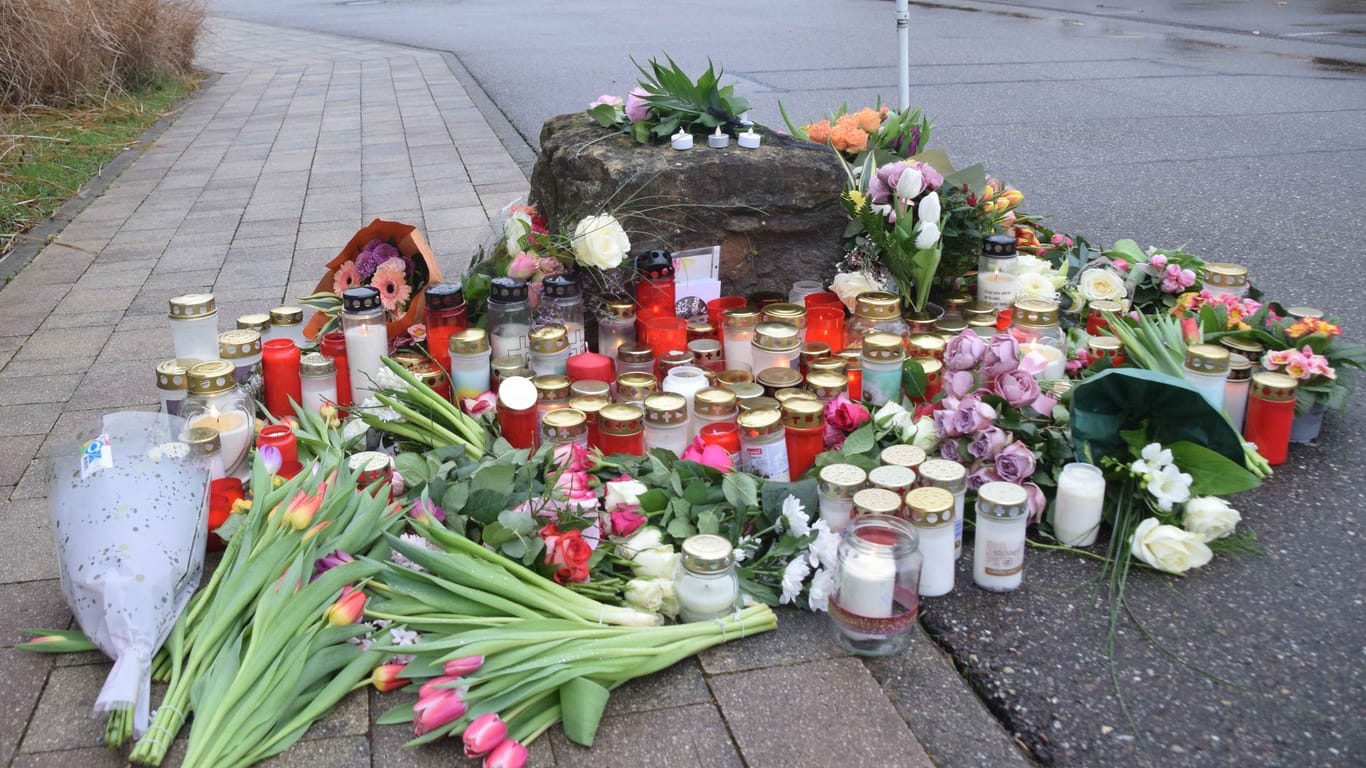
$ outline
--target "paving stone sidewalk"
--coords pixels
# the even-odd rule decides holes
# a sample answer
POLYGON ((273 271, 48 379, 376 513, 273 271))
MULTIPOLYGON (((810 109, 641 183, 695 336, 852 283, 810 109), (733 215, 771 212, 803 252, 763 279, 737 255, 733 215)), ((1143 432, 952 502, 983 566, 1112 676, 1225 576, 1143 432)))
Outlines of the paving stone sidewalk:
MULTIPOLYGON (((358 227, 379 216, 413 223, 425 232, 446 274, 458 274, 487 232, 489 219, 527 186, 525 177, 440 53, 212 18, 201 41, 200 66, 218 74, 141 154, 0 292, 0 640, 0 673, 9 694, 0 702, 0 766, 116 766, 126 760, 99 747, 104 723, 89 710, 110 665, 97 653, 52 659, 15 651, 20 627, 65 627, 72 623, 61 597, 46 504, 46 457, 55 443, 93 433, 103 412, 157 407, 150 369, 171 354, 165 302, 173 294, 211 289, 224 328, 239 314, 267 309, 311 292, 324 264, 358 227)), ((818 766, 844 764, 890 766, 1004 766, 1029 764, 956 673, 948 659, 922 634, 902 656, 866 663, 842 654, 825 638, 824 617, 783 610, 778 633, 723 646, 615 693, 592 752, 570 744, 557 729, 532 747, 533 766, 818 766)), ((273 764, 319 768, 392 768, 460 764, 455 743, 401 751, 408 729, 373 723, 398 697, 359 692, 273 764)))

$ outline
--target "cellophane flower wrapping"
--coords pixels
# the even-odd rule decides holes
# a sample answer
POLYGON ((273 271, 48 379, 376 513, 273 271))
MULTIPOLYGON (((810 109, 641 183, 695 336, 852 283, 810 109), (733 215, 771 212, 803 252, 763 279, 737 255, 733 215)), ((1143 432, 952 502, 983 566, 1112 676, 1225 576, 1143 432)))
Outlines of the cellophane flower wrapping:
POLYGON ((64 598, 86 636, 115 662, 96 701, 95 712, 132 708, 134 734, 142 735, 148 723, 151 661, 200 583, 206 549, 209 463, 191 454, 189 446, 179 439, 186 423, 178 418, 150 412, 122 412, 104 415, 100 435, 53 449, 49 500, 64 598))

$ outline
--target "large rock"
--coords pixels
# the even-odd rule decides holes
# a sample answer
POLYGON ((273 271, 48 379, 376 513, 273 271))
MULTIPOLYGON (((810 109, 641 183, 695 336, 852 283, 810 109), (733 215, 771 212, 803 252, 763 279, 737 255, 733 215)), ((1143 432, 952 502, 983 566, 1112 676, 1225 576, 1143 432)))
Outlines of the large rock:
POLYGON ((846 175, 830 148, 762 130, 762 147, 752 150, 738 147, 733 139, 728 149, 710 149, 699 135, 695 149, 679 153, 667 145, 640 145, 624 134, 613 134, 580 113, 556 116, 543 125, 540 140, 541 150, 532 174, 530 198, 554 226, 571 227, 577 218, 602 211, 650 208, 650 221, 638 216, 622 220, 631 237, 633 252, 660 247, 676 250, 721 244, 723 290, 743 294, 758 290, 787 291, 795 280, 828 279, 833 275, 846 218, 839 201, 846 175))

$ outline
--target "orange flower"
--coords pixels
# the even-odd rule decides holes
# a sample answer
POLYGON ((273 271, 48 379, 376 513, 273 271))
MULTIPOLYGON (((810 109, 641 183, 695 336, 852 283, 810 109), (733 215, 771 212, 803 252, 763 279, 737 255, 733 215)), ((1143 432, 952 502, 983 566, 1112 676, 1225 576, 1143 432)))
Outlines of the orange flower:
POLYGON ((855 154, 866 149, 868 145, 868 134, 861 130, 855 125, 838 125, 832 130, 831 142, 837 150, 851 154, 855 154))
POLYGON ((329 624, 333 626, 344 626, 356 623, 363 616, 366 599, 364 592, 349 586, 344 588, 342 594, 334 604, 327 609, 325 615, 329 624))
POLYGON ((1329 323, 1318 318, 1306 317, 1294 323, 1286 329, 1286 334, 1293 339, 1298 339, 1305 336, 1317 334, 1327 337, 1340 336, 1342 332, 1339 326, 1329 323))
POLYGON ((854 114, 858 127, 869 134, 875 133, 879 130, 882 120, 881 115, 876 111, 870 108, 865 108, 854 114))
POLYGON ((807 135, 809 140, 818 143, 829 143, 831 136, 831 124, 827 119, 806 126, 807 135))

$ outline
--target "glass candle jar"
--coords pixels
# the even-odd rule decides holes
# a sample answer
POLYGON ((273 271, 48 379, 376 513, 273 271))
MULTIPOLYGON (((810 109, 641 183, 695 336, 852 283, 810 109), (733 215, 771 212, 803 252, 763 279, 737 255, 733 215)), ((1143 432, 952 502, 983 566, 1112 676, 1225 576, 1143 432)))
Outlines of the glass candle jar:
POLYGON ((945 340, 946 344, 955 336, 968 329, 967 321, 961 317, 944 317, 935 323, 933 329, 935 333, 945 340))
POLYGON ((1225 388, 1229 373, 1229 353, 1224 347, 1208 344, 1195 344, 1187 347, 1183 375, 1186 382, 1198 391, 1216 411, 1222 411, 1225 388))
POLYGON ((172 416, 178 415, 182 404, 187 394, 188 381, 187 379, 188 367, 180 361, 172 359, 158 363, 155 368, 156 381, 162 412, 172 416))
POLYGON ((747 370, 725 370, 715 376, 717 386, 721 386, 730 388, 737 384, 752 383, 756 380, 753 373, 747 370))
POLYGON ((1092 358, 1098 360, 1102 358, 1108 359, 1111 367, 1118 367, 1124 364, 1125 360, 1123 344, 1120 339, 1109 336, 1094 336, 1087 340, 1087 349, 1092 358))
POLYGON ((954 519, 954 496, 942 488, 922 487, 911 490, 904 495, 905 508, 911 524, 918 536, 919 548, 923 561, 918 593, 923 597, 935 597, 945 595, 952 591, 955 583, 955 565, 953 523, 954 519))
POLYGON ((762 308, 760 319, 761 324, 769 322, 779 322, 794 326, 798 329, 799 340, 804 340, 807 323, 807 310, 803 305, 788 303, 773 303, 762 308))
POLYGON ((776 412, 781 410, 781 403, 775 398, 764 396, 759 397, 743 398, 738 401, 738 406, 741 413, 753 411, 771 410, 776 412))
POLYGON ((391 497, 392 493, 391 480, 395 465, 393 456, 380 451, 362 451, 351 455, 347 461, 348 468, 355 475, 357 490, 365 492, 373 486, 379 491, 391 497))
POLYGON ((345 336, 347 364, 352 398, 357 405, 372 397, 377 374, 382 365, 381 358, 388 354, 388 341, 385 315, 378 290, 370 287, 351 288, 343 293, 342 327, 345 336))
POLYGON ((882 465, 871 470, 868 474, 868 482, 871 487, 878 488, 903 496, 916 486, 917 476, 915 471, 909 468, 896 465, 882 465))
POLYGON ((731 389, 716 387, 707 387, 696 392, 694 396, 691 421, 697 433, 708 424, 717 423, 734 423, 739 413, 738 401, 735 393, 731 389))
POLYGON ((725 617, 735 611, 739 600, 739 581, 734 569, 734 556, 730 542, 721 536, 706 534, 699 534, 686 538, 681 547, 681 560, 675 583, 681 622, 705 621, 725 617))
POLYGON ((926 359, 917 361, 925 378, 925 390, 920 394, 909 399, 917 405, 930 404, 942 389, 944 367, 941 361, 933 359, 926 359))
POLYGON ((966 484, 966 469, 958 463, 944 459, 924 459, 918 466, 919 483, 923 486, 939 488, 950 492, 954 499, 954 522, 953 526, 955 559, 960 558, 962 553, 963 523, 965 508, 966 484))
POLYGON ((567 376, 567 362, 571 352, 567 330, 563 325, 551 324, 529 331, 529 367, 536 376, 554 375, 559 376, 567 376))
POLYGON ((729 384, 725 387, 735 393, 738 407, 742 410, 756 410, 753 408, 746 408, 745 404, 753 400, 762 399, 766 397, 764 388, 756 382, 738 382, 733 384, 729 384))
POLYGON ((486 330, 480 328, 468 328, 451 335, 449 342, 449 366, 451 378, 453 401, 458 404, 464 399, 473 399, 492 389, 490 377, 490 367, 491 351, 486 330))
POLYGON ((539 436, 538 393, 537 389, 530 379, 518 376, 505 378, 499 385, 497 396, 497 416, 501 435, 513 448, 534 450, 539 436))
POLYGON ((791 368, 783 367, 774 367, 760 370, 755 379, 755 383, 759 384, 764 389, 764 396, 773 397, 780 390, 799 387, 803 381, 801 374, 791 368))
POLYGON ((187 372, 188 394, 181 406, 180 414, 190 429, 206 428, 215 430, 219 434, 225 472, 230 475, 237 474, 242 467, 253 438, 255 422, 254 404, 244 390, 236 384, 235 367, 227 361, 212 360, 195 364, 187 372))
POLYGON ((902 517, 902 496, 880 488, 864 488, 853 495, 853 514, 855 518, 865 515, 876 515, 894 517, 902 517))
POLYGON ((1221 346, 1225 347, 1232 354, 1240 354, 1247 358, 1254 369, 1259 368, 1262 357, 1265 352, 1265 347, 1259 342, 1241 339, 1231 336, 1225 336, 1220 341, 1221 346))
POLYGON ((646 318, 643 322, 643 339, 650 347, 657 361, 661 361, 667 353, 677 350, 685 351, 687 346, 686 329, 686 321, 682 318, 672 315, 646 318))
POLYGON ((285 424, 274 424, 263 427, 256 436, 256 446, 258 450, 267 446, 274 447, 280 454, 283 465, 298 461, 298 444, 297 437, 292 428, 285 424))
POLYGON ((332 359, 336 372, 336 397, 335 401, 339 408, 345 408, 352 405, 353 401, 350 382, 349 363, 346 351, 346 337, 343 331, 333 331, 324 335, 320 342, 320 352, 332 359))
POLYGON ((263 339, 272 326, 269 313, 250 313, 239 316, 236 321, 236 327, 240 330, 253 330, 261 334, 263 339))
POLYGON ((881 452, 879 457, 882 464, 906 467, 918 472, 920 467, 927 459, 925 451, 913 445, 899 444, 886 447, 881 452))
POLYGON ((888 402, 900 402, 901 394, 902 364, 905 358, 902 337, 887 333, 873 333, 865 338, 862 347, 862 389, 863 399, 873 406, 881 406, 888 402))
POLYGON ((600 410, 600 450, 607 455, 622 454, 636 456, 643 456, 645 451, 643 430, 644 415, 642 407, 632 404, 610 404, 600 410))
POLYGON ((323 354, 315 352, 304 355, 301 360, 301 386, 302 398, 301 407, 313 413, 320 413, 323 405, 336 403, 336 368, 332 359, 323 354))
POLYGON ((979 303, 988 304, 998 310, 1010 308, 1016 299, 1018 258, 1015 238, 1010 235, 990 235, 983 240, 983 247, 978 262, 978 270, 976 298, 979 303))
POLYGON ((268 411, 278 418, 294 415, 294 404, 302 403, 301 358, 300 349, 291 338, 275 338, 264 342, 262 349, 262 364, 264 384, 264 403, 268 411))
POLYGON ((619 297, 609 297, 601 305, 598 315, 598 352, 616 360, 618 348, 623 345, 635 345, 637 341, 636 326, 636 307, 630 300, 619 297))
POLYGON ((1245 296, 1248 286, 1248 271, 1246 267, 1237 264, 1227 263, 1206 263, 1202 278, 1203 289, 1216 297, 1228 295, 1240 297, 1245 296))
POLYGON ((805 341, 801 346, 799 362, 799 370, 804 377, 809 371, 809 366, 811 362, 829 358, 833 354, 831 344, 821 341, 805 341))
POLYGON ((835 307, 843 310, 845 306, 839 295, 828 290, 809 294, 805 296, 802 303, 809 311, 817 307, 835 307))
POLYGON ((917 534, 906 520, 881 515, 855 517, 843 531, 838 551, 838 568, 828 610, 835 641, 844 649, 855 654, 879 656, 899 653, 907 647, 917 622, 922 561, 917 534))
MULTIPOLYGON (((667 250, 651 250, 637 256, 635 263, 636 270, 635 293, 638 316, 637 334, 653 347, 654 343, 649 338, 649 331, 644 330, 643 325, 653 318, 675 317, 676 294, 675 287, 675 272, 672 258, 667 250)), ((686 344, 686 323, 684 323, 684 341, 674 348, 684 348, 686 344)))
POLYGON ((690 346, 693 341, 702 339, 720 342, 716 327, 708 322, 693 319, 687 322, 687 338, 690 346))
POLYGON ((847 377, 842 373, 816 371, 808 374, 806 378, 806 386, 821 402, 828 402, 845 393, 847 384, 847 377))
POLYGON ((785 482, 790 479, 787 449, 781 414, 778 410, 766 409, 741 412, 736 419, 741 435, 741 470, 768 479, 785 482))
POLYGON ((1243 436, 1250 442, 1255 443, 1259 452, 1272 467, 1282 464, 1286 461, 1294 416, 1296 393, 1298 382, 1287 375, 1271 372, 1259 372, 1252 375, 1243 436))
POLYGON ((727 369, 755 370, 752 354, 753 343, 760 316, 759 310, 746 306, 725 310, 722 329, 725 364, 727 369))
POLYGON ((526 365, 526 356, 506 356, 501 358, 491 357, 489 365, 491 374, 491 383, 494 390, 505 380, 512 377, 532 378, 534 374, 526 365))
POLYGON ((906 352, 908 358, 919 360, 942 360, 947 342, 937 334, 922 333, 910 336, 906 344, 906 352))
POLYGON ((686 399, 681 395, 673 393, 657 393, 645 397, 643 402, 644 418, 644 441, 646 450, 665 449, 680 457, 690 444, 688 434, 688 413, 686 399))
POLYGON ((1243 355, 1232 353, 1229 356, 1229 372, 1225 387, 1224 410, 1234 428, 1241 434, 1243 429, 1251 381, 1252 370, 1250 361, 1243 355))
MULTIPOLYGON (((227 476, 223 465, 221 441, 216 430, 209 428, 187 428, 179 438, 189 446, 191 455, 201 458, 208 469, 212 492, 216 492, 215 481, 219 481, 227 476)), ((240 491, 241 481, 234 479, 227 482, 226 485, 240 491)), ((220 503, 220 508, 230 508, 231 501, 225 500, 220 503)), ((216 527, 210 519, 210 530, 214 530, 216 527)), ((226 517, 217 521, 220 525, 226 517)))
POLYGON ((1106 481, 1100 468, 1088 463, 1075 462, 1066 464, 1058 477, 1053 522, 1053 532, 1058 541, 1066 546, 1081 547, 1090 546, 1095 543, 1102 515, 1106 489, 1106 481))
POLYGON ((437 396, 446 401, 450 401, 452 394, 449 377, 444 369, 429 357, 420 353, 406 352, 396 352, 392 359, 397 362, 418 380, 422 384, 431 389, 437 396))
POLYGON ((818 499, 820 516, 832 531, 838 532, 843 530, 851 518, 853 509, 853 496, 865 487, 867 476, 863 469, 851 464, 838 463, 825 466, 818 474, 818 499))
POLYGON ((901 302, 899 297, 891 293, 876 291, 860 293, 856 299, 853 317, 846 323, 844 350, 860 350, 867 336, 876 333, 888 333, 896 335, 904 339, 908 334, 907 328, 901 316, 901 302))
POLYGON ((1000 481, 986 483, 979 488, 977 500, 973 571, 975 584, 983 589, 998 592, 1013 591, 1021 585, 1025 553, 1025 537, 1029 519, 1026 490, 1020 485, 1000 481))
MULTIPOLYGON (((848 364, 843 352, 838 353, 832 353, 831 357, 813 360, 808 363, 808 373, 833 373, 845 375, 848 364)), ((852 352, 851 355, 858 357, 860 352, 852 352)))
POLYGON ((722 328, 724 323, 724 314, 726 310, 739 308, 747 306, 747 301, 741 296, 722 296, 707 302, 708 322, 718 329, 722 328))
POLYGON ((804 399, 815 402, 819 402, 819 400, 813 393, 806 389, 797 387, 790 387, 777 390, 772 397, 779 402, 780 406, 792 400, 799 399, 804 399))
POLYGON ((571 397, 588 396, 597 396, 610 398, 611 387, 606 380, 592 379, 574 379, 571 375, 571 383, 570 387, 571 397))
POLYGON ((584 299, 577 272, 571 272, 548 277, 542 282, 543 290, 540 312, 543 321, 558 324, 565 327, 570 355, 576 355, 588 351, 584 336, 584 299))
POLYGON ((858 350, 846 349, 837 355, 846 363, 844 371, 847 378, 846 392, 850 400, 859 401, 863 399, 862 369, 861 344, 858 350))
POLYGON ((673 369, 680 367, 694 367, 695 358, 691 352, 685 349, 667 351, 657 359, 658 376, 661 380, 665 379, 673 369))
POLYGON ((815 463, 815 459, 825 450, 824 441, 824 405, 820 400, 803 398, 787 399, 781 406, 790 478, 799 478, 815 463))
POLYGON ((269 315, 272 326, 263 335, 263 342, 278 338, 288 339, 301 349, 312 345, 311 341, 305 338, 304 310, 296 306, 282 306, 270 310, 269 315))
POLYGON ((546 413, 568 407, 568 402, 571 396, 570 383, 566 377, 559 375, 543 375, 532 377, 531 381, 537 392, 536 417, 538 424, 546 413))
POLYGON ((939 322, 946 320, 965 320, 962 309, 976 299, 973 295, 965 291, 957 290, 946 295, 939 301, 944 310, 944 315, 939 322))
POLYGON ((467 309, 460 283, 440 283, 427 286, 423 293, 425 310, 426 344, 430 355, 446 372, 450 372, 450 340, 453 335, 465 330, 468 326, 467 309))
POLYGON ((579 411, 585 415, 587 443, 589 447, 601 449, 600 440, 600 411, 612 402, 606 394, 572 396, 569 402, 569 408, 579 411))
POLYGON ((494 358, 515 357, 525 362, 529 349, 529 334, 532 314, 528 298, 528 288, 525 281, 509 277, 498 277, 491 280, 487 304, 487 321, 491 351, 494 358))
MULTIPOLYGON (((691 414, 695 411, 694 402, 696 394, 710 385, 703 369, 693 366, 678 366, 670 370, 660 386, 661 391, 678 394, 684 397, 686 402, 686 408, 685 413, 691 414)), ((686 439, 691 442, 695 436, 699 425, 691 419, 687 419, 686 439)))
POLYGON ((978 316, 969 318, 966 326, 981 338, 988 340, 998 332, 995 317, 978 316))
POLYGON ((695 339, 688 342, 688 350, 694 355, 694 365, 705 371, 713 374, 722 372, 725 368, 725 359, 722 344, 716 339, 695 339))
POLYGON ((1124 302, 1111 300, 1096 300, 1088 303, 1087 308, 1087 334, 1093 336, 1098 336, 1108 327, 1107 314, 1120 314, 1126 309, 1124 302))
POLYGON ((698 430, 698 437, 704 446, 715 446, 724 450, 728 456, 731 468, 739 468, 741 459, 741 443, 739 426, 733 421, 706 423, 698 430))
POLYGON ((227 360, 235 365, 237 382, 253 399, 260 399, 262 395, 263 380, 262 367, 262 342, 260 334, 252 330, 236 329, 221 333, 218 338, 219 348, 218 359, 227 360))
POLYGON ((823 292, 824 288, 821 282, 816 280, 804 280, 794 282, 788 294, 788 303, 798 305, 805 306, 804 301, 806 296, 817 293, 823 292))
POLYGON ((620 374, 616 379, 616 401, 623 403, 642 404, 646 397, 658 391, 658 381, 652 374, 646 373, 631 372, 620 374))
POLYGON ((541 431, 545 444, 554 447, 566 445, 578 445, 584 448, 589 447, 587 414, 570 407, 546 413, 542 418, 541 431))
POLYGON ((631 343, 620 346, 617 351, 616 367, 615 369, 618 376, 627 373, 645 373, 653 376, 655 372, 655 357, 653 352, 649 347, 631 343))
POLYGON ((218 354, 216 305, 212 294, 202 293, 176 296, 169 300, 169 320, 175 357, 179 359, 189 359, 204 361, 217 359, 218 354))

